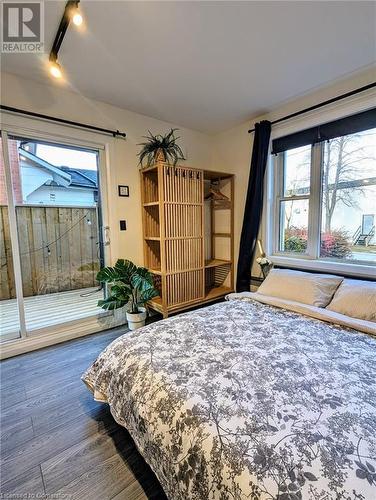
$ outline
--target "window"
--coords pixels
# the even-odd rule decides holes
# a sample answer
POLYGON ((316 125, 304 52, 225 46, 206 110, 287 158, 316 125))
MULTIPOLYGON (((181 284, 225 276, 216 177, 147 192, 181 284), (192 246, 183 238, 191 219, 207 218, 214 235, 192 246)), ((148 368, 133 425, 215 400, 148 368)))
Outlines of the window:
POLYGON ((307 252, 308 226, 308 221, 310 190, 311 150, 310 146, 301 147, 289 150, 284 153, 281 189, 282 194, 279 198, 279 251, 301 254, 307 252))
POLYGON ((375 215, 376 211, 376 128, 359 133, 335 138, 325 143, 324 147, 322 167, 321 235, 320 257, 325 258, 350 259, 357 261, 371 261, 376 263, 375 215))
POLYGON ((275 163, 273 255, 337 263, 376 265, 376 110, 359 114, 367 115, 367 119, 357 120, 358 116, 339 120, 321 127, 317 127, 273 141, 273 153, 277 154, 275 163), (339 132, 351 131, 351 133, 335 134, 339 132))

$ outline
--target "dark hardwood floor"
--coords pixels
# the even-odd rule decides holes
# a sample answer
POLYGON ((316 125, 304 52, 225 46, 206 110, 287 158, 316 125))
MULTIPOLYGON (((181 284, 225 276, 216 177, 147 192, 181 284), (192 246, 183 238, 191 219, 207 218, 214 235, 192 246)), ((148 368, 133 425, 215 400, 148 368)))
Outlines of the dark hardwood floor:
POLYGON ((124 327, 78 339, 3 361, 0 365, 1 385, 1 498, 56 498, 88 500, 141 500, 146 499, 161 500, 166 498, 155 476, 139 454, 129 434, 113 420, 107 405, 94 402, 92 396, 80 379, 81 374, 106 346, 125 331, 124 327))

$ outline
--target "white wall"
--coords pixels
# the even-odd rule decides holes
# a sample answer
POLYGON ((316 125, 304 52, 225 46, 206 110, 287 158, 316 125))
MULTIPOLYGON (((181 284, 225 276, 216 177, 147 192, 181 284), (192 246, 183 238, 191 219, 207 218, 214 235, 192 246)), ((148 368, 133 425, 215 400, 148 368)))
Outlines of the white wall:
MULTIPOLYGON (((140 148, 137 144, 142 142, 142 136, 147 134, 148 129, 155 133, 165 133, 169 128, 178 126, 121 109, 101 102, 90 100, 79 94, 71 92, 60 86, 43 85, 14 75, 1 73, 1 102, 6 105, 103 127, 127 132, 127 139, 110 139, 98 134, 98 141, 110 141, 110 180, 109 193, 111 234, 112 248, 111 252, 113 261, 119 257, 128 258, 139 264, 143 262, 141 207, 138 160, 137 155, 140 148), (129 185, 130 198, 118 198, 117 185, 129 185), (119 219, 127 220, 127 231, 119 231, 119 219)), ((187 158, 186 164, 194 168, 211 168, 211 138, 204 134, 180 127, 179 133, 187 158)), ((55 129, 52 123, 48 125, 51 132, 55 129)), ((66 131, 76 135, 69 127, 66 131)))

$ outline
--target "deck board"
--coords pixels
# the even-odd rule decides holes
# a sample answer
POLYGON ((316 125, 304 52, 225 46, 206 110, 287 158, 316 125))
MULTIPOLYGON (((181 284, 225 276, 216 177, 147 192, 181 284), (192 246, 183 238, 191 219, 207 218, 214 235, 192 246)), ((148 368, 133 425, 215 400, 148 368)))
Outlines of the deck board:
MULTIPOLYGON (((97 307, 97 303, 103 296, 103 291, 99 291, 94 287, 29 297, 24 298, 26 323, 27 328, 29 331, 60 324, 65 322, 101 314, 101 309, 97 307)), ((18 312, 16 299, 8 299, 0 302, 0 336, 8 338, 18 338, 18 312)))

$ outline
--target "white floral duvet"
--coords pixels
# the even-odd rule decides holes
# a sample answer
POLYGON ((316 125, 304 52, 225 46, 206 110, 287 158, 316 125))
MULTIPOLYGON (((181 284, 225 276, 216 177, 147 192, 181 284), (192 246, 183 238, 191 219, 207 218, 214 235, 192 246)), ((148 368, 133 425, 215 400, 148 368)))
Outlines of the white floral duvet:
POLYGON ((170 500, 243 499, 314 500, 376 500, 376 339, 363 333, 325 323, 302 315, 259 303, 249 299, 225 302, 155 323, 121 337, 107 347, 82 377, 97 399, 107 401, 117 422, 127 428, 144 458, 153 469, 170 500))

